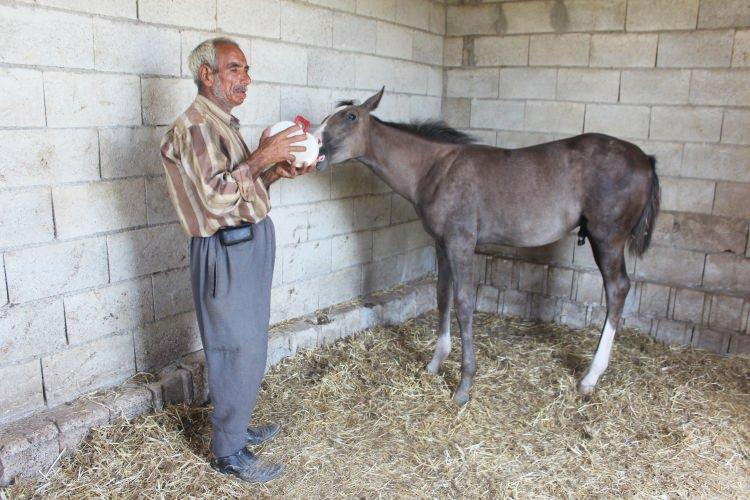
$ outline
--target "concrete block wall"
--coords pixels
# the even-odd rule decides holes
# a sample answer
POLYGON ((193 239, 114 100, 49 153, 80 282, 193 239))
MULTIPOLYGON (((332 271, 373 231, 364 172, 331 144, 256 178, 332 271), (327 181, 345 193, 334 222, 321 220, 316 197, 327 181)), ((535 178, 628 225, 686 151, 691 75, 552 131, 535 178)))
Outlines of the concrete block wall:
MULTIPOLYGON (((641 259, 627 258, 633 284, 626 308, 624 323, 639 328, 664 341, 694 345, 720 352, 747 352, 750 348, 750 249, 748 245, 750 205, 750 0, 634 0, 490 1, 447 1, 447 30, 444 44, 445 84, 444 115, 450 123, 470 131, 486 143, 507 148, 521 147, 586 132, 603 132, 632 141, 657 158, 662 187, 662 209, 650 251, 641 259)), ((577 247, 573 235, 556 244, 536 249, 507 249, 501 256, 478 263, 479 309, 553 319, 574 325, 601 324, 604 316, 602 283, 588 246, 577 247)))
MULTIPOLYGON (((80 394, 121 383, 138 371, 153 371, 200 347, 187 274, 187 244, 168 199, 158 151, 160 138, 173 119, 192 101, 196 92, 185 62, 189 51, 203 39, 219 35, 233 36, 246 51, 254 80, 245 104, 235 110, 249 145, 254 147, 264 126, 302 114, 316 121, 332 110, 336 99, 368 97, 384 84, 388 89, 377 115, 396 122, 441 115, 445 4, 428 0, 195 0, 187 3, 164 0, 32 0, 0 3, 0 140, 4 150, 0 171, 0 380, 0 423, 74 399, 80 394)), ((411 207, 357 163, 274 185, 271 193, 278 246, 273 292, 273 322, 295 317, 433 272, 434 252, 411 207)))

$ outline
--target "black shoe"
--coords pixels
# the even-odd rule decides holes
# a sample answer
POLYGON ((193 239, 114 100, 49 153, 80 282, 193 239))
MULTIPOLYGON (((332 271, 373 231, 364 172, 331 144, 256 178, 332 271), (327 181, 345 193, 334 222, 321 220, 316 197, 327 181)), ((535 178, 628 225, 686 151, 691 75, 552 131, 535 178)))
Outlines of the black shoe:
POLYGON ((283 474, 284 469, 283 465, 268 463, 258 458, 245 448, 231 456, 216 458, 211 461, 211 466, 220 473, 233 475, 244 481, 252 483, 264 483, 270 481, 283 474))
POLYGON ((247 444, 252 445, 258 445, 271 440, 280 432, 280 425, 275 423, 259 427, 247 427, 247 444))

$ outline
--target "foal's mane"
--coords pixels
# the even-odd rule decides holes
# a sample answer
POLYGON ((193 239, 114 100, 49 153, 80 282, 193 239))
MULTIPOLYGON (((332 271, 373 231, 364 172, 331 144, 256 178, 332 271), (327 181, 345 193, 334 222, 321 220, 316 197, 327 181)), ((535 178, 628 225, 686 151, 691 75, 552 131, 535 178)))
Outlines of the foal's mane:
MULTIPOLYGON (((372 119, 387 126, 430 140, 443 143, 460 144, 470 144, 476 142, 476 138, 468 134, 457 130, 441 120, 435 120, 413 121, 409 123, 402 123, 385 121, 374 116, 371 116, 372 119)), ((337 107, 351 105, 356 105, 351 99, 337 102, 337 107)))

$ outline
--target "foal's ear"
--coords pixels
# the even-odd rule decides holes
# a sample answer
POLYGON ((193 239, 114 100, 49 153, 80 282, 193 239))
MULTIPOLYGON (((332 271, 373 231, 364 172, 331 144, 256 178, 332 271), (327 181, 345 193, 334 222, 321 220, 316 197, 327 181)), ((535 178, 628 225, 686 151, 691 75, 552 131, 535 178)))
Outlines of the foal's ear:
POLYGON ((376 94, 372 96, 365 101, 362 106, 370 111, 372 111, 376 109, 383 95, 385 86, 383 86, 380 91, 376 94))

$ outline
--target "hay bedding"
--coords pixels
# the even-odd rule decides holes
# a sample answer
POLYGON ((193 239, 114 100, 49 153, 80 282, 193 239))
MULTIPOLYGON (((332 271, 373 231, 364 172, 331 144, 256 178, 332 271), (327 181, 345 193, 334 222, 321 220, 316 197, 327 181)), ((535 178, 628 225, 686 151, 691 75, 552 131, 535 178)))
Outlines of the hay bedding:
POLYGON ((278 365, 266 378, 257 411, 259 421, 280 421, 284 427, 281 436, 261 449, 260 454, 287 464, 286 476, 267 485, 248 485, 213 472, 205 460, 208 448, 208 408, 181 407, 96 429, 76 457, 63 460, 45 481, 22 483, 4 491, 8 497, 147 498, 248 497, 299 498, 322 497, 461 497, 472 498, 521 497, 750 497, 750 358, 725 358, 690 349, 666 347, 631 333, 620 334, 611 367, 591 400, 581 400, 573 388, 596 345, 596 333, 481 314, 474 319, 479 367, 471 403, 459 410, 449 399, 459 373, 460 350, 457 345, 440 375, 434 377, 423 372, 435 342, 436 317, 432 315, 395 327, 374 329, 332 346, 307 352, 278 365))

